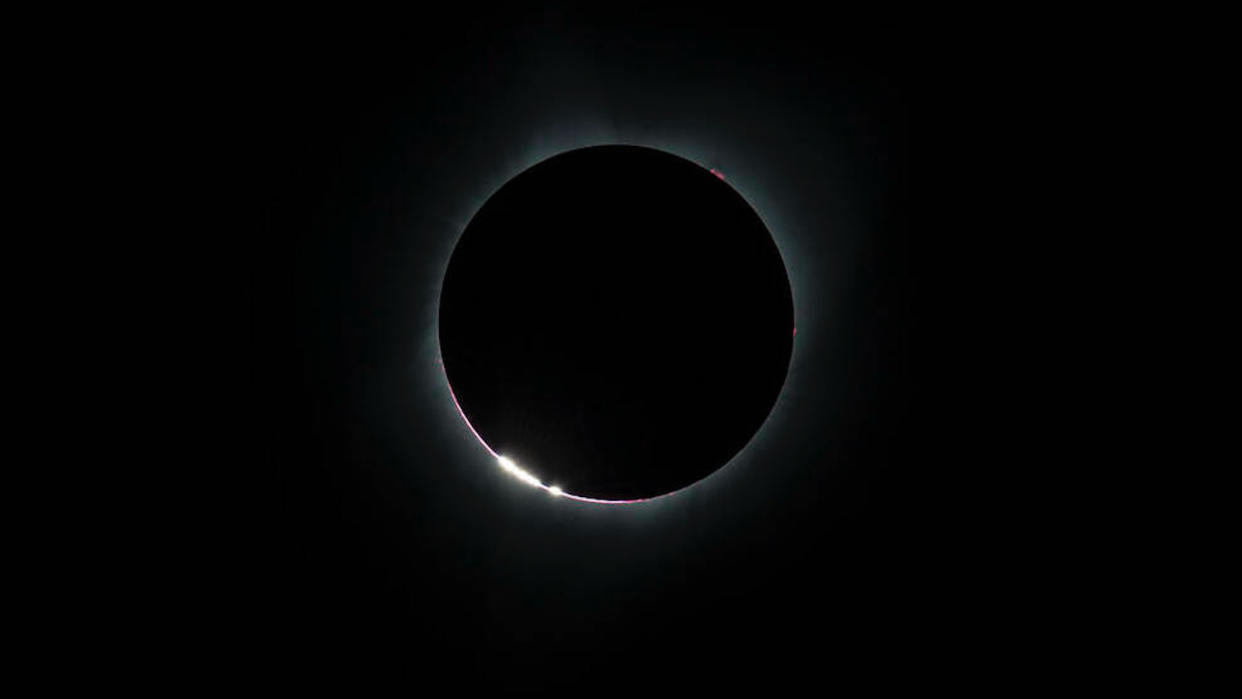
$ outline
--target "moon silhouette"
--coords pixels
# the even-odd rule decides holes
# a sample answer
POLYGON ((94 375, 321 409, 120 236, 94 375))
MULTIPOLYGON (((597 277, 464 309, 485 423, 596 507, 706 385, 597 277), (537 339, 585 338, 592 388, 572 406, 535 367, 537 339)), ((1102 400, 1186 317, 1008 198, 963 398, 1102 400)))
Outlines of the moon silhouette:
POLYGON ((470 221, 453 250, 442 285, 438 317, 441 359, 456 407, 498 464, 511 474, 554 495, 599 502, 632 502, 675 492, 711 475, 741 451, 765 422, 786 380, 794 339, 794 307, 789 279, 777 246, 756 211, 728 183, 726 174, 657 149, 620 145, 583 148, 553 156, 521 172, 492 195, 470 221))

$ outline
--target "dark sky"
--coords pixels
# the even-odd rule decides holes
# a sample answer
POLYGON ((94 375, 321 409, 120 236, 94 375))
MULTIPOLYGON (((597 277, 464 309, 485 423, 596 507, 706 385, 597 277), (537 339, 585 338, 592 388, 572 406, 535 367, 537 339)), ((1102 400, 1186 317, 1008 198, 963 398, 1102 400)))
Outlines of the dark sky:
POLYGON ((929 57, 939 43, 915 25, 830 13, 812 20, 755 9, 730 13, 619 9, 591 17, 574 12, 486 13, 371 30, 295 30, 251 42, 236 116, 251 154, 244 176, 262 210, 253 241, 255 456, 275 476, 271 499, 262 502, 264 543, 253 606, 265 653, 257 663, 313 683, 361 676, 399 678, 410 691, 446 681, 503 688, 759 687, 807 676, 821 685, 837 666, 884 668, 934 643, 955 572, 938 522, 948 505, 935 487, 947 464, 927 453, 947 407, 926 399, 921 340, 926 235, 913 163, 926 106, 929 57), (482 202, 512 175, 554 153, 604 142, 658 147, 720 171, 766 221, 789 268, 798 332, 786 387, 760 435, 725 470, 677 496, 634 506, 609 507, 554 499, 503 474, 459 421, 436 361, 435 312, 440 282, 455 240, 482 202))

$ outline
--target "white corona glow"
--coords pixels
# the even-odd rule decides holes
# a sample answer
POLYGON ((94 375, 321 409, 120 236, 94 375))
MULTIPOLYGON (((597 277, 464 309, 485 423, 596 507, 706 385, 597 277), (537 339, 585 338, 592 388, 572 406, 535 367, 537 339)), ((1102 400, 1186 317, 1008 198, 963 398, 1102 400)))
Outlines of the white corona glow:
POLYGON ((561 488, 557 486, 551 486, 548 488, 548 492, 555 496, 560 496, 564 494, 561 488))

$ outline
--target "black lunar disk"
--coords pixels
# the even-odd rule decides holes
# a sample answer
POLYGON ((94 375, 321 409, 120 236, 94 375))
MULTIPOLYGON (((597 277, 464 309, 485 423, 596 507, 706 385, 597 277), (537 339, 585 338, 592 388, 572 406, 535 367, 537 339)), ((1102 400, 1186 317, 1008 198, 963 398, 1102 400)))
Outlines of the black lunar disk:
POLYGON ((474 216, 454 249, 442 286, 439 317, 440 348, 447 378, 458 407, 488 448, 557 493, 610 501, 645 499, 678 490, 712 474, 741 450, 763 424, 783 385, 792 353, 794 322, 791 288, 779 251, 758 215, 737 192, 710 170, 666 152, 634 146, 596 146, 556 155, 520 173, 495 193, 474 216))

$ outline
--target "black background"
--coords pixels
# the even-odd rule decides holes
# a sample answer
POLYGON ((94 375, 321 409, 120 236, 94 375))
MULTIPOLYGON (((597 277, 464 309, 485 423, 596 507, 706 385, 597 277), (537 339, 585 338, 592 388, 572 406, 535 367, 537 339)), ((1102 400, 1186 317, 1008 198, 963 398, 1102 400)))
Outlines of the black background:
POLYGON ((954 35, 905 18, 626 8, 589 16, 576 11, 484 12, 375 28, 289 29, 250 38, 228 73, 239 177, 257 208, 238 248, 248 265, 251 419, 247 453, 253 456, 255 524, 235 578, 242 600, 235 643, 254 649, 248 666, 283 683, 395 678, 412 688, 446 681, 502 688, 572 687, 580 691, 749 686, 811 679, 818 688, 834 670, 912 676, 939 665, 965 620, 962 603, 988 587, 978 549, 965 556, 955 523, 981 484, 961 489, 967 456, 941 448, 949 436, 978 429, 956 418, 970 388, 954 374, 960 355, 980 352, 930 320, 957 284, 943 265, 960 249, 953 226, 933 217, 961 164, 922 159, 956 93, 943 73, 954 35), (504 475, 459 422, 436 364, 434 310, 441 276, 456 236, 488 194, 519 170, 561 150, 608 141, 660 147, 722 171, 766 219, 791 271, 798 333, 789 379, 777 409, 744 458, 682 495, 631 508, 557 501, 504 475))

